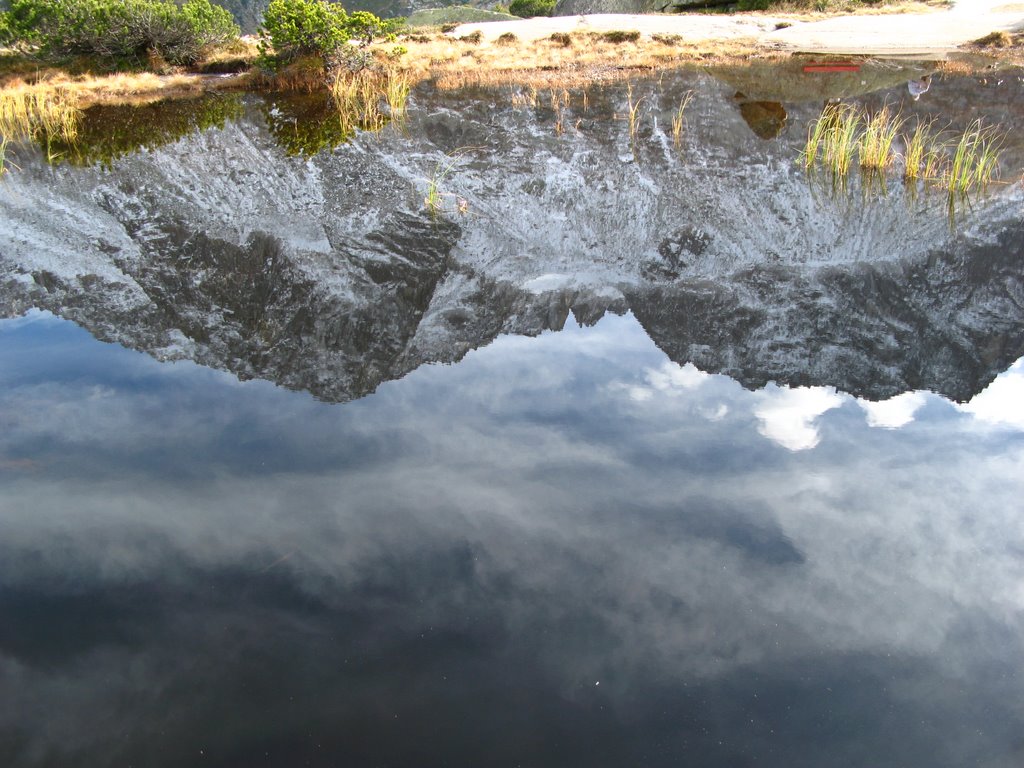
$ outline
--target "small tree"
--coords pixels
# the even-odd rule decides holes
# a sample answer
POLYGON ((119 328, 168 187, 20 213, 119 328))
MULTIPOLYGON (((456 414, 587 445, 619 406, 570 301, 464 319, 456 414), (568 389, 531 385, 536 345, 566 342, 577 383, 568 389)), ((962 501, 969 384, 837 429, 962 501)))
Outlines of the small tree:
POLYGON ((336 59, 346 46, 360 48, 368 46, 373 40, 392 37, 391 24, 368 12, 358 11, 350 14, 339 4, 323 0, 270 0, 260 28, 262 52, 266 55, 272 50, 279 59, 287 61, 304 55, 320 56, 326 61, 336 59))
POLYGON ((262 50, 267 53, 271 47, 279 58, 286 60, 305 55, 328 56, 348 41, 347 23, 348 15, 341 5, 321 0, 270 0, 260 28, 262 50))

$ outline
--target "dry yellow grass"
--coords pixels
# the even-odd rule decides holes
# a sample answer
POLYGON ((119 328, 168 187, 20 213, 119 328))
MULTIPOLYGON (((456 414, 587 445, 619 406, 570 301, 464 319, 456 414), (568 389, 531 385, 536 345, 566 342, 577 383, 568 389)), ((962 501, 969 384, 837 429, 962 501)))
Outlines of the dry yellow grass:
POLYGON ((1024 65, 1024 33, 992 32, 968 46, 968 50, 987 57, 998 58, 1000 62, 1017 65, 1024 65))
POLYGON ((364 130, 379 130, 390 120, 400 120, 405 116, 406 104, 410 90, 409 77, 396 69, 392 68, 381 72, 366 69, 356 73, 342 72, 335 76, 330 86, 330 91, 337 110, 343 131, 350 132, 357 128, 364 130), (387 114, 382 109, 382 104, 387 104, 387 114))
POLYGON ((71 100, 80 108, 102 103, 135 104, 147 103, 166 98, 194 95, 207 91, 243 87, 250 81, 248 74, 228 77, 189 74, 161 75, 150 73, 120 73, 102 76, 69 76, 58 73, 50 73, 29 83, 19 78, 9 81, 0 91, 0 97, 9 93, 28 93, 37 98, 55 98, 58 93, 61 98, 71 100))
POLYGON ((75 96, 65 89, 58 87, 44 90, 31 86, 24 85, 20 87, 10 87, 0 92, 0 136, 5 144, 10 141, 19 141, 39 137, 48 142, 53 138, 70 143, 77 136, 81 113, 75 96))
POLYGON ((875 15, 916 14, 947 10, 951 4, 946 0, 904 0, 900 2, 882 3, 869 5, 857 0, 818 0, 822 5, 821 11, 808 8, 807 0, 791 0, 773 5, 770 11, 772 17, 781 16, 790 18, 795 21, 818 20, 837 15, 875 15))
POLYGON ((501 43, 484 41, 471 45, 446 36, 438 36, 427 41, 410 41, 400 64, 414 81, 432 79, 442 91, 472 86, 522 85, 536 89, 579 88, 594 82, 626 79, 638 72, 669 68, 689 63, 736 63, 763 54, 755 50, 754 40, 708 41, 697 44, 655 41, 612 43, 598 33, 579 33, 572 35, 536 41, 519 40, 501 43))

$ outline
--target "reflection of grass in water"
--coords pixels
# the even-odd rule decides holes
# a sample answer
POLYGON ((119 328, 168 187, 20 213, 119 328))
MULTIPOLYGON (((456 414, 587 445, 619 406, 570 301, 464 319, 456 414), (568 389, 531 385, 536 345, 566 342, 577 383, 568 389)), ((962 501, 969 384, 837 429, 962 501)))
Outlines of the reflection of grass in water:
POLYGON ((551 106, 555 119, 555 125, 554 127, 556 134, 562 134, 564 130, 565 112, 570 104, 570 95, 568 91, 564 89, 557 91, 553 89, 550 93, 551 106))
POLYGON ((634 102, 633 95, 632 83, 627 83, 628 117, 629 131, 630 141, 635 140, 639 126, 639 109, 644 97, 640 97, 634 102))
POLYGON ((999 149, 1002 139, 1000 132, 975 120, 957 137, 934 129, 934 121, 916 121, 912 130, 900 135, 909 122, 887 106, 870 116, 862 108, 847 104, 826 105, 821 115, 810 127, 802 156, 803 166, 809 171, 820 165, 838 177, 850 173, 855 153, 864 170, 880 171, 894 164, 898 156, 894 149, 898 138, 903 138, 903 176, 909 183, 921 180, 952 195, 966 195, 973 190, 985 190, 997 174, 999 149))
POLYGON ((78 133, 74 140, 57 142, 55 147, 59 152, 59 159, 75 165, 86 166, 97 164, 108 165, 121 157, 167 145, 209 128, 223 128, 229 120, 239 119, 243 110, 241 96, 227 95, 164 101, 139 106, 97 105, 84 111, 78 133))
POLYGON ((539 99, 539 92, 537 88, 531 84, 522 89, 513 88, 511 95, 511 102, 514 106, 533 107, 537 107, 539 99))
POLYGON ((24 87, 14 87, 0 91, 0 176, 7 172, 7 149, 10 143, 34 140, 39 142, 51 160, 60 155, 60 147, 74 142, 77 138, 82 114, 73 95, 64 88, 43 89, 24 87))

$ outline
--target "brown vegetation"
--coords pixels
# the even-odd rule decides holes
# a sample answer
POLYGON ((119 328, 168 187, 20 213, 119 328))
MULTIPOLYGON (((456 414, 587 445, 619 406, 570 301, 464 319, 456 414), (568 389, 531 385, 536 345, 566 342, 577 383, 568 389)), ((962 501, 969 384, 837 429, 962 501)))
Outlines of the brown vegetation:
MULTIPOLYGON (((476 32, 457 39, 442 31, 418 32, 402 37, 400 54, 392 43, 381 43, 371 47, 373 69, 400 71, 409 83, 431 79, 445 90, 477 85, 517 85, 540 89, 582 87, 594 82, 625 79, 638 72, 665 69, 687 64, 740 64, 753 58, 786 57, 786 53, 767 53, 751 39, 688 41, 676 35, 658 34, 649 37, 627 29, 620 32, 558 32, 537 41, 509 32, 493 40, 476 32)), ((320 58, 297 59, 273 76, 260 73, 253 67, 258 53, 254 40, 244 39, 211 54, 191 73, 168 69, 157 61, 159 72, 96 74, 88 62, 70 62, 64 70, 29 65, 12 55, 0 55, 0 88, 28 88, 51 94, 57 89, 75 99, 80 107, 98 103, 144 102, 217 90, 260 88, 287 90, 312 90, 332 84, 320 58)), ((1024 36, 996 33, 976 42, 974 49, 1010 61, 1024 60, 1024 36)), ((906 10, 906 4, 894 8, 906 10)))
POLYGON ((485 40, 470 51, 475 66, 465 66, 466 47, 455 40, 441 34, 426 43, 411 45, 400 63, 415 81, 431 79, 442 89, 451 90, 468 86, 523 85, 539 89, 581 87, 593 82, 625 79, 638 72, 669 68, 690 63, 736 63, 765 54, 756 51, 753 40, 710 40, 699 43, 650 44, 639 37, 622 42, 609 42, 603 33, 556 33, 548 38, 532 41, 518 39, 489 42, 485 40))

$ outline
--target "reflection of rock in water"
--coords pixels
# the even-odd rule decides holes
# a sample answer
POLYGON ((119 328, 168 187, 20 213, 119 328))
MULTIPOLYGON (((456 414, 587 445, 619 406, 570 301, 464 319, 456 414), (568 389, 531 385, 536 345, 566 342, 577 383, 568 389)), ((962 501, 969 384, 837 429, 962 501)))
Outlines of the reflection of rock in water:
POLYGON ((1019 268, 1019 255, 1024 249, 1024 225, 1018 224, 995 243, 964 253, 932 253, 919 261, 828 267, 813 272, 766 266, 738 273, 729 282, 653 285, 628 296, 629 305, 652 339, 676 362, 692 362, 703 370, 725 373, 754 389, 772 381, 794 385, 832 384, 847 392, 872 399, 883 399, 908 390, 928 389, 964 402, 1024 353, 1024 281, 1019 268))
POLYGON ((768 140, 776 138, 785 126, 787 114, 782 104, 776 102, 747 100, 745 96, 738 93, 736 97, 741 115, 752 131, 761 139, 768 140))
MULTIPOLYGON (((607 311, 632 312, 671 359, 730 375, 752 388, 768 381, 829 385, 874 399, 923 387, 966 400, 1024 352, 1024 294, 1017 256, 1024 247, 1017 198, 994 199, 967 212, 968 234, 954 235, 941 209, 936 215, 891 189, 888 197, 839 205, 814 200, 795 165, 797 128, 768 143, 753 142, 728 93, 711 78, 693 75, 661 93, 654 81, 634 84, 650 104, 673 109, 687 89, 698 91, 686 135, 702 152, 677 152, 670 140, 641 142, 624 162, 627 126, 613 119, 624 97, 615 87, 591 93, 585 130, 556 137, 543 110, 520 110, 486 101, 424 91, 405 135, 390 130, 311 157, 287 157, 274 143, 273 105, 256 104, 222 131, 206 129, 149 153, 122 158, 110 170, 50 168, 27 157, 7 183, 0 221, 6 244, 0 255, 0 311, 9 316, 38 305, 77 321, 101 339, 277 382, 335 402, 358 397, 428 361, 454 361, 502 333, 533 334, 562 327, 571 312, 579 322, 594 323, 607 311), (446 192, 470 199, 470 214, 451 222, 417 213, 426 179, 457 142, 485 146, 493 135, 501 160, 481 151, 467 155, 444 180, 446 192)), ((751 101, 766 126, 814 116, 751 101)), ((1008 93, 998 110, 1022 114, 1019 94, 1008 93)))
POLYGON ((937 66, 931 62, 899 62, 888 60, 858 60, 849 62, 858 68, 854 71, 806 71, 807 60, 794 59, 767 67, 755 66, 718 67, 710 71, 712 75, 752 100, 792 103, 824 102, 852 98, 884 90, 905 87, 906 82, 934 72, 937 66))

